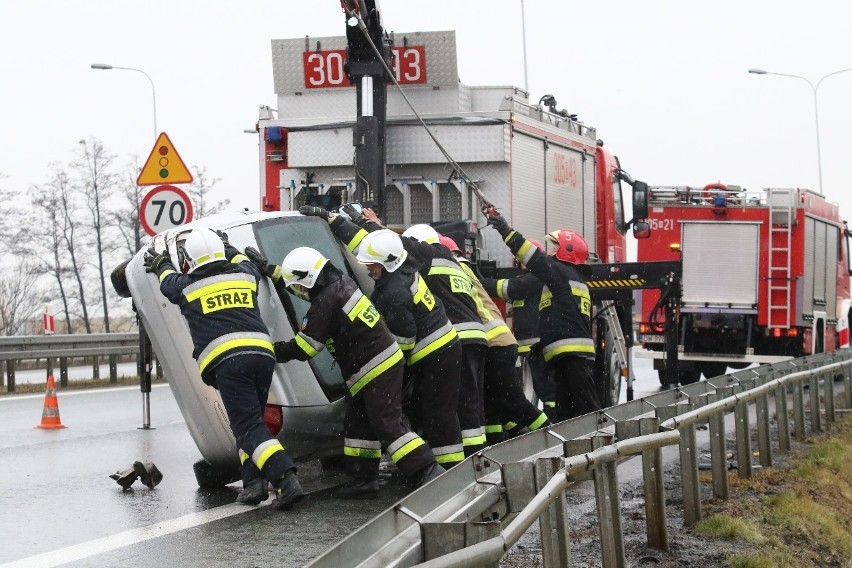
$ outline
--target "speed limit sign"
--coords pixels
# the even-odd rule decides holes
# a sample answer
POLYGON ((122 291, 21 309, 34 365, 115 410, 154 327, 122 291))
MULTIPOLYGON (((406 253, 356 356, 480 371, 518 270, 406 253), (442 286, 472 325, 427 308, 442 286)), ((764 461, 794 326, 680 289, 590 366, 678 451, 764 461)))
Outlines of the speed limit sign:
POLYGON ((140 205, 140 221, 145 231, 151 236, 190 222, 193 216, 192 205, 188 196, 182 189, 171 185, 162 185, 156 187, 145 195, 140 205))

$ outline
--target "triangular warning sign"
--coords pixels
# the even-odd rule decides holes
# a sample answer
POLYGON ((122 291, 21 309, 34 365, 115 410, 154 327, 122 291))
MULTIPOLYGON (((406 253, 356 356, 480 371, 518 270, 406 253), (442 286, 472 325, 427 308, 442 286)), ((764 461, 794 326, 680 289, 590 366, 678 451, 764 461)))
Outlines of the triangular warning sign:
POLYGON ((192 182, 193 178, 165 132, 162 132, 159 136, 150 154, 137 179, 137 185, 143 186, 192 182))

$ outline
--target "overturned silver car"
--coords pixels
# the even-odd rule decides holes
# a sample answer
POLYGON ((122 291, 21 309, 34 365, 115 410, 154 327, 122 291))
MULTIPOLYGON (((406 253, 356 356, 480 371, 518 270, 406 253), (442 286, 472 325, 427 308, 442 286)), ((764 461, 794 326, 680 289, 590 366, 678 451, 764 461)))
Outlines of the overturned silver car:
MULTIPOLYGON (((193 466, 200 487, 216 487, 239 479, 239 461, 236 444, 218 391, 202 382, 197 363, 192 357, 193 347, 187 324, 179 309, 161 294, 157 277, 145 271, 142 259, 144 249, 113 273, 113 283, 120 295, 131 296, 191 434, 203 458, 193 466)), ((267 425, 297 462, 342 454, 345 381, 331 355, 324 351, 308 362, 293 361, 276 365, 264 418, 267 425)), ((225 232, 233 245, 242 251, 249 245, 259 250, 273 263, 280 263, 291 250, 300 246, 309 246, 318 250, 339 268, 354 278, 367 294, 372 290, 372 283, 365 270, 333 236, 325 221, 293 212, 234 212, 211 216, 157 235, 153 245, 158 249, 168 247, 173 259, 177 257, 177 246, 192 228, 201 226, 225 232)), ((268 280, 258 289, 258 304, 274 341, 285 341, 292 338, 309 306, 307 302, 288 294, 279 295, 268 280)))

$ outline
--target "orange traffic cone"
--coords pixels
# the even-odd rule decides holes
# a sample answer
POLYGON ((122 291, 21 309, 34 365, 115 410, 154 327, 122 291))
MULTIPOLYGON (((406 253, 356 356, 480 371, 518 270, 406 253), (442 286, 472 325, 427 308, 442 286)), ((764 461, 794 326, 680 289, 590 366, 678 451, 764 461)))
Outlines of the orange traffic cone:
POLYGON ((54 378, 51 374, 47 379, 47 385, 41 422, 37 427, 41 429, 57 429, 66 428, 61 423, 60 418, 54 378))

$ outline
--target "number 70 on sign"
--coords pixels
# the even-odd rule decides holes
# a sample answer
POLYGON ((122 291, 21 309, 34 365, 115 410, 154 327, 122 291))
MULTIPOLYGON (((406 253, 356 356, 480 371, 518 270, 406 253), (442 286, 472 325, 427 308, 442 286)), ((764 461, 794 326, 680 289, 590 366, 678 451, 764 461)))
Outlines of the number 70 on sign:
POLYGON ((148 235, 153 236, 164 231, 183 225, 192 221, 193 213, 192 204, 186 192, 176 186, 168 185, 162 185, 154 188, 145 195, 140 205, 140 222, 148 235))

